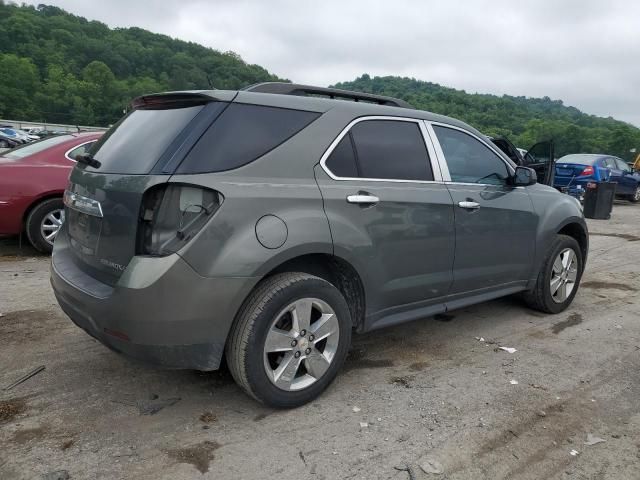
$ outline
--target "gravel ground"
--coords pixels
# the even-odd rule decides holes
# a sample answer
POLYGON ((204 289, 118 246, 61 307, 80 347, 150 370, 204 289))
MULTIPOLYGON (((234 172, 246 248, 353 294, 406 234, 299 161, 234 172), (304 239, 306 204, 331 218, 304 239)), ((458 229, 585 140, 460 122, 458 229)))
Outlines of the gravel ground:
POLYGON ((41 364, 47 369, 9 391, 0 390, 0 479, 32 479, 49 472, 66 470, 72 479, 258 479, 425 479, 639 479, 640 471, 640 207, 618 201, 610 221, 590 221, 591 251, 583 284, 571 309, 553 317, 530 311, 512 297, 356 337, 345 368, 325 394, 307 406, 291 411, 275 411, 257 404, 240 391, 227 372, 162 371, 128 361, 106 349, 74 326, 58 308, 48 282, 49 261, 11 239, 0 242, 0 384, 4 387, 41 364), (585 446, 589 434, 606 441, 585 446), (518 349, 513 354, 498 349, 499 345, 518 349))

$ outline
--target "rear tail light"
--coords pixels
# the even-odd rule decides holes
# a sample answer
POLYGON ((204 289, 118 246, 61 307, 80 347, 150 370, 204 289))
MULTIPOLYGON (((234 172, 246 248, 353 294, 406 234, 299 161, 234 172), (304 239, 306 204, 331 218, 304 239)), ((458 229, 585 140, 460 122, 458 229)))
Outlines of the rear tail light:
POLYGON ((586 166, 580 174, 579 176, 590 176, 594 174, 594 168, 591 166, 586 166))
POLYGON ((197 186, 177 184, 165 184, 146 191, 143 201, 139 222, 137 244, 137 253, 142 255, 163 256, 176 252, 190 241, 203 227, 219 207, 222 197, 218 192, 197 186))

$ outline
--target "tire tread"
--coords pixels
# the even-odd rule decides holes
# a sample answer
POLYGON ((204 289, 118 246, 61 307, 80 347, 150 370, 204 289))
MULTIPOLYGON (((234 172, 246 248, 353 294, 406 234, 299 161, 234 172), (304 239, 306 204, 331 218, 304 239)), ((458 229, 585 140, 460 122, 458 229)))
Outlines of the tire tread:
POLYGON ((247 371, 245 362, 249 345, 249 339, 254 330, 255 322, 267 304, 281 291, 293 285, 298 282, 310 280, 318 280, 329 283, 322 279, 305 273, 293 272, 287 272, 274 275, 263 281, 249 296, 239 311, 229 336, 229 346, 226 353, 228 365, 233 378, 248 394, 258 401, 262 401, 252 387, 247 377, 247 371))
MULTIPOLYGON (((577 243, 574 238, 563 234, 558 234, 549 248, 546 257, 537 277, 535 286, 530 290, 523 293, 522 297, 527 305, 531 308, 546 313, 557 313, 550 308, 545 300, 546 282, 546 273, 550 263, 554 261, 555 257, 554 253, 562 243, 569 242, 573 242, 577 243)), ((578 247, 578 252, 581 260, 580 264, 582 265, 582 256, 578 247)), ((582 272, 578 272, 578 286, 582 272)))

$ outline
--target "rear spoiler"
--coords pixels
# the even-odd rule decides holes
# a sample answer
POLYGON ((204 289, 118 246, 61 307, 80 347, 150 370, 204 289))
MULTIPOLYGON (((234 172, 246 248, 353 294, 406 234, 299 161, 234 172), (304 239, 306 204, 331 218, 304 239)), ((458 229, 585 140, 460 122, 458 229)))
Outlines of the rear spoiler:
POLYGON ((140 96, 132 100, 130 104, 130 109, 174 108, 182 108, 191 106, 202 105, 210 102, 219 101, 232 101, 237 92, 224 91, 196 91, 174 92, 167 92, 140 96))

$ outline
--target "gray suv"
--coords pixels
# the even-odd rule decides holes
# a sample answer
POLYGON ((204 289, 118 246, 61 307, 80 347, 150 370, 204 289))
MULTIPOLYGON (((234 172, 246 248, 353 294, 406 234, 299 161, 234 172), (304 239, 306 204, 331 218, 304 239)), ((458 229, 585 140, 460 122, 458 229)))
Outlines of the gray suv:
POLYGON ((536 181, 536 171, 515 164, 486 137, 461 121, 418 110, 394 98, 284 83, 268 83, 237 91, 196 91, 146 95, 133 101, 132 110, 102 137, 74 168, 64 198, 67 220, 55 243, 50 278, 59 304, 72 321, 108 347, 131 357, 171 368, 216 370, 225 356, 234 379, 252 397, 271 406, 294 407, 318 397, 336 375, 348 354, 352 332, 363 332, 402 323, 518 292, 531 307, 551 314, 563 311, 575 297, 588 252, 588 231, 578 201, 536 181))

